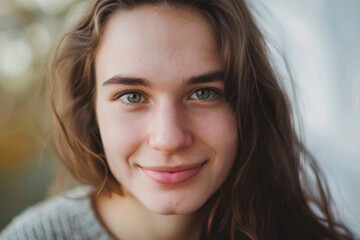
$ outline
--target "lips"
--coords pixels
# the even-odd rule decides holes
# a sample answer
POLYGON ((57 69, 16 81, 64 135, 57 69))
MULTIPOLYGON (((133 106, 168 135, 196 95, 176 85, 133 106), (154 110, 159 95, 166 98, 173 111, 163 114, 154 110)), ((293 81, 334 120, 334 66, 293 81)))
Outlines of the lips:
POLYGON ((142 166, 141 168, 148 177, 157 182, 161 184, 169 185, 173 185, 182 183, 187 181, 196 176, 200 171, 203 166, 206 162, 202 163, 189 165, 184 165, 172 167, 158 166, 152 166, 146 167, 142 166))

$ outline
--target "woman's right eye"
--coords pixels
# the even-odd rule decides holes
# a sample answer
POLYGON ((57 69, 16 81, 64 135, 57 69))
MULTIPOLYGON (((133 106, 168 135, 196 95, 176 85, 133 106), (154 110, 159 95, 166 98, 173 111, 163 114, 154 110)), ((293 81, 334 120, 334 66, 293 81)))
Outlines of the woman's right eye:
POLYGON ((127 104, 136 104, 141 103, 146 101, 145 97, 140 93, 138 92, 127 92, 125 93, 120 94, 114 99, 117 99, 127 104))

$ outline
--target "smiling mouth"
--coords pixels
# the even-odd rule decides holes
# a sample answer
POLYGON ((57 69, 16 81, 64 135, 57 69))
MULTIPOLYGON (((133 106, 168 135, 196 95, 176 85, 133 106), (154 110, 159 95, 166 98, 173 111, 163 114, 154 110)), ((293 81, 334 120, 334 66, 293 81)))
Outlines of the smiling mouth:
POLYGON ((165 167, 161 166, 151 167, 144 167, 140 166, 141 168, 148 177, 157 182, 161 184, 169 185, 173 185, 182 183, 187 181, 196 176, 200 171, 207 161, 204 162, 199 164, 185 165, 178 166, 174 167, 165 167))

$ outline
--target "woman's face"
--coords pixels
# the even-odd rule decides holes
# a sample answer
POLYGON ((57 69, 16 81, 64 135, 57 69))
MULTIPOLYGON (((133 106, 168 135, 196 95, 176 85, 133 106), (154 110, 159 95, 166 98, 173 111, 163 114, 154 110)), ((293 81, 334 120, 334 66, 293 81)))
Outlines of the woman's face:
POLYGON ((124 188, 128 197, 134 198, 150 210, 162 214, 184 214, 193 212, 201 207, 219 187, 228 175, 233 164, 237 149, 238 142, 235 118, 224 97, 224 84, 221 73, 222 66, 211 27, 204 18, 195 10, 148 6, 142 6, 134 10, 120 11, 112 15, 103 34, 97 53, 95 66, 97 83, 96 102, 96 113, 107 161, 111 171, 124 188))

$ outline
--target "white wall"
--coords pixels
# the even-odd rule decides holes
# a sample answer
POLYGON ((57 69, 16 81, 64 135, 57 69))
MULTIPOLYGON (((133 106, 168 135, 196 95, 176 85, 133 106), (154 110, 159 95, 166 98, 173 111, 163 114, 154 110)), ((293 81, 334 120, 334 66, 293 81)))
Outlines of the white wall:
POLYGON ((340 213, 349 226, 360 236, 360 209, 359 205, 360 193, 360 0, 346 0, 342 1, 334 0, 259 0, 250 2, 258 12, 258 18, 270 42, 277 44, 285 54, 291 68, 297 91, 297 100, 303 120, 305 143, 315 155, 326 173, 329 183, 340 213))

